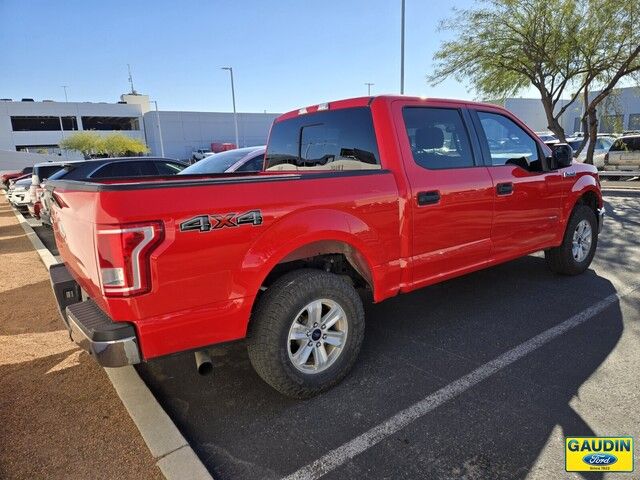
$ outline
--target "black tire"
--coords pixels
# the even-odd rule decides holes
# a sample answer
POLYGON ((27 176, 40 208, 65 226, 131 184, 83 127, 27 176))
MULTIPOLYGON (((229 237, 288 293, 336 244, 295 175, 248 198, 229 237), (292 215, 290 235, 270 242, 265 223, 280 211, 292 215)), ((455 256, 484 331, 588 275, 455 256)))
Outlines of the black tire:
POLYGON ((344 378, 355 363, 363 340, 365 327, 362 301, 353 286, 344 279, 336 275, 318 270, 302 269, 285 274, 270 286, 259 300, 250 325, 247 340, 249 358, 254 369, 263 380, 279 392, 287 396, 300 399, 309 398, 334 386, 344 378), (346 340, 341 352, 327 369, 317 373, 305 373, 296 368, 289 357, 289 330, 300 311, 311 302, 320 299, 328 299, 338 304, 344 311, 348 326, 346 340))
POLYGON ((576 275, 585 272, 591 263, 596 251, 598 239, 598 221, 594 212, 589 206, 579 204, 574 209, 569 220, 562 244, 558 247, 550 249, 545 251, 545 258, 548 266, 553 272, 566 275, 576 275), (584 220, 588 221, 591 228, 591 243, 589 252, 583 260, 579 262, 574 257, 572 252, 573 238, 574 233, 579 223, 584 220))

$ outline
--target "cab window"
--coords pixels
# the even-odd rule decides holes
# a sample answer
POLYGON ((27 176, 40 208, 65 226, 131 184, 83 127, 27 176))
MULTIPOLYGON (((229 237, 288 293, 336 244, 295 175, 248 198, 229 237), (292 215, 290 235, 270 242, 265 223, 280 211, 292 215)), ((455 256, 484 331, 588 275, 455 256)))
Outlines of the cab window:
POLYGON ((266 170, 288 170, 307 171, 322 170, 335 171, 373 169, 380 169, 379 154, 370 109, 366 107, 356 107, 302 114, 276 123, 272 126, 265 162, 266 170))
POLYGON ((490 157, 490 166, 497 166, 510 165, 517 166, 529 171, 542 171, 542 165, 536 141, 512 120, 500 114, 478 111, 478 115, 490 157))
POLYGON ((406 107, 403 111, 404 122, 414 161, 419 165, 427 169, 446 169, 470 167, 474 166, 474 161, 468 135, 459 110, 455 109, 419 107, 406 107))

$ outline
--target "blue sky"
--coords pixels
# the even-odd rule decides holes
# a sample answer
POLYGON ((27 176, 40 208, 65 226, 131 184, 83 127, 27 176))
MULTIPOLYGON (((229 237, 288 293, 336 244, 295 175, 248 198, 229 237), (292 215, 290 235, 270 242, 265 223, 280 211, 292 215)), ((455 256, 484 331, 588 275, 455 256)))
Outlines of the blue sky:
MULTIPOLYGON (((234 67, 238 111, 281 112, 324 101, 367 94, 364 82, 373 82, 372 93, 397 93, 399 89, 400 0, 245 0, 187 1, 0 0, 0 65, 4 66, 0 79, 0 97, 64 100, 62 85, 69 85, 69 101, 114 101, 127 90, 127 63, 131 64, 136 89, 157 100, 161 110, 231 111, 229 74, 219 68, 228 64, 234 67)), ((474 98, 474 93, 452 80, 430 88, 424 77, 432 69, 432 56, 446 34, 437 31, 439 21, 450 13, 453 7, 464 8, 473 4, 472 0, 407 0, 405 93, 435 97, 474 98)))

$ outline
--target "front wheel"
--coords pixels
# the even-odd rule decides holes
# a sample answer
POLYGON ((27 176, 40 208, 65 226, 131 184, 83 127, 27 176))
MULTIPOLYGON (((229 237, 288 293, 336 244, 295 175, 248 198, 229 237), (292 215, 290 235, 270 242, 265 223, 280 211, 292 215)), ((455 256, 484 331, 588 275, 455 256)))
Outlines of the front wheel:
POLYGON ((585 205, 577 205, 574 210, 569 220, 562 244, 558 247, 550 249, 545 251, 545 258, 550 269, 554 272, 567 275, 576 275, 585 271, 590 265, 595 254, 598 238, 598 221, 594 212, 591 208, 585 205))
POLYGON ((364 313, 361 300, 354 288, 342 278, 336 275, 316 270, 303 269, 291 272, 281 277, 269 287, 259 302, 251 323, 247 342, 249 358, 255 370, 262 379, 282 394, 296 398, 308 398, 328 389, 340 382, 352 367, 358 355, 364 335, 364 313))

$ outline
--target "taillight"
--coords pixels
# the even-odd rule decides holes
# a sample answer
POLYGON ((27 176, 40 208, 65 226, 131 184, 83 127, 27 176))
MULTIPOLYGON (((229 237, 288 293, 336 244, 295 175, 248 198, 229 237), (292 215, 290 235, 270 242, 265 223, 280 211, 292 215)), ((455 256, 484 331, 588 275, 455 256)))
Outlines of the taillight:
POLYGON ((102 291, 105 296, 127 297, 148 292, 151 288, 150 255, 163 239, 163 228, 161 222, 150 222, 142 224, 116 225, 97 225, 97 253, 102 291))

